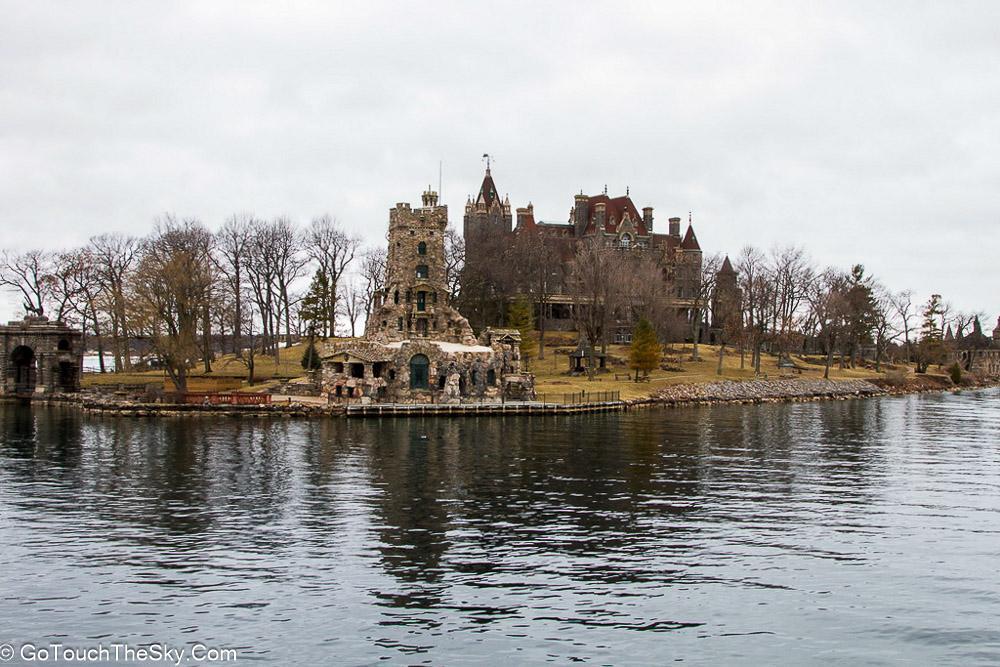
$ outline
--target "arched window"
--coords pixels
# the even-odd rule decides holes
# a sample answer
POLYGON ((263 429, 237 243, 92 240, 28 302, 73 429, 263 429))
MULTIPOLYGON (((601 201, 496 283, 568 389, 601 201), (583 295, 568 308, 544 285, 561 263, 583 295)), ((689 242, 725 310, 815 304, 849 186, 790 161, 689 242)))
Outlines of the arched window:
POLYGON ((418 254, 422 256, 427 254, 427 246, 425 242, 421 241, 418 245, 418 254))
POLYGON ((429 378, 429 361, 428 357, 422 354, 417 354, 412 357, 410 361, 410 389, 427 389, 429 378))
POLYGON ((631 246, 632 240, 631 236, 628 234, 623 234, 620 240, 620 248, 628 248, 631 246))
POLYGON ((63 338, 58 341, 58 350, 63 351, 67 351, 71 349, 70 343, 68 339, 63 338))

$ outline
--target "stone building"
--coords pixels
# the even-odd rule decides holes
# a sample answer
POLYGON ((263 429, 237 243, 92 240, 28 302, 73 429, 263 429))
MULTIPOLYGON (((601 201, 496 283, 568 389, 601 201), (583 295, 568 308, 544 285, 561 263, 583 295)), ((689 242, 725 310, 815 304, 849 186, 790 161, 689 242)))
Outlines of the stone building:
MULTIPOLYGON (((659 271, 648 279, 660 281, 669 306, 675 307, 682 318, 689 318, 701 280, 702 251, 690 219, 685 233, 681 235, 681 217, 669 218, 666 233, 655 233, 653 207, 644 207, 640 213, 627 191, 624 196, 612 197, 605 193, 597 195, 576 194, 566 223, 536 221, 533 205, 516 209, 516 226, 508 197, 500 198, 488 166, 479 193, 466 201, 463 224, 467 272, 474 272, 480 263, 489 261, 499 250, 509 246, 512 236, 524 230, 535 231, 549 238, 563 240, 559 245, 563 265, 568 265, 575 252, 576 244, 585 239, 599 239, 610 247, 640 255, 653 254, 658 261, 659 271)), ((567 271, 554 271, 550 285, 555 293, 547 298, 542 312, 535 312, 536 322, 544 317, 547 330, 570 330, 574 328, 573 309, 582 304, 565 278, 567 271)), ((624 320, 615 333, 618 342, 628 342, 623 338, 630 336, 632 323, 624 320)))
POLYGON ((710 342, 717 344, 729 342, 738 331, 741 325, 742 317, 742 292, 738 285, 738 273, 733 267, 728 256, 726 256, 720 269, 716 274, 715 283, 711 297, 711 325, 709 331, 710 342))
POLYGON ((5 326, 0 326, 0 338, 3 348, 0 358, 0 394, 7 396, 37 397, 79 391, 83 352, 82 332, 70 328, 60 321, 53 322, 42 316, 29 316, 21 321, 11 321, 5 326))
POLYGON ((974 373, 981 377, 996 378, 1000 377, 1000 319, 990 338, 984 334, 978 317, 973 319, 972 331, 969 335, 952 336, 956 360, 964 370, 974 373))
POLYGON ((323 394, 331 401, 418 403, 449 403, 533 399, 533 377, 521 371, 519 331, 488 328, 477 340, 467 320, 451 305, 447 282, 444 239, 448 221, 447 206, 439 205, 436 191, 424 191, 420 209, 399 202, 390 212, 385 290, 377 296, 363 339, 328 343, 322 353, 321 385, 323 394))

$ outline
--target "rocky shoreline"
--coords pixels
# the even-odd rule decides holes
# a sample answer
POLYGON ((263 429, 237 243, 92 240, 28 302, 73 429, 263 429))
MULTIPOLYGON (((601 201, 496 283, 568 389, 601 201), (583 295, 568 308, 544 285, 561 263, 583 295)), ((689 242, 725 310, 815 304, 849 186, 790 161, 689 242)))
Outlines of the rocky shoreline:
POLYGON ((887 393, 886 389, 866 380, 855 380, 837 381, 818 379, 783 379, 775 380, 722 381, 699 384, 684 384, 671 386, 657 391, 650 398, 650 402, 672 406, 683 404, 707 404, 726 403, 747 404, 775 402, 791 402, 879 396, 887 393))
MULTIPOLYGON (((404 414, 425 414, 429 416, 456 416, 498 412, 505 414, 570 414, 585 411, 627 410, 633 408, 662 406, 667 407, 696 406, 723 404, 756 404, 840 400, 991 387, 998 386, 996 381, 972 383, 954 387, 947 378, 935 376, 919 376, 898 384, 882 380, 832 380, 795 378, 767 380, 721 381, 696 384, 679 384, 656 390, 649 397, 590 405, 522 404, 509 404, 501 410, 486 410, 484 405, 474 404, 449 406, 449 410, 400 410, 404 414)), ((73 397, 52 397, 46 402, 70 406, 92 414, 141 417, 208 416, 229 416, 239 418, 309 418, 345 416, 348 411, 344 406, 282 402, 264 405, 219 405, 152 403, 115 397, 86 394, 73 397)))

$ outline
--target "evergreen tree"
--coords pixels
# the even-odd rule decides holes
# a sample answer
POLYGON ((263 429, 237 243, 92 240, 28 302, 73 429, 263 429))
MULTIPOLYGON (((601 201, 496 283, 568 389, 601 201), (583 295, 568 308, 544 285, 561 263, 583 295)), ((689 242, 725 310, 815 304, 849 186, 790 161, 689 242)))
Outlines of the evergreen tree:
POLYGON ((527 362, 537 351, 537 345, 532 307, 531 303, 525 299, 514 300, 508 307, 507 318, 508 327, 519 330, 521 338, 520 347, 521 356, 527 367, 527 362))
POLYGON ((943 333, 939 324, 940 318, 944 312, 944 308, 940 295, 935 294, 931 296, 923 312, 923 320, 920 332, 920 338, 917 346, 916 363, 916 372, 925 373, 931 364, 941 364, 945 361, 946 350, 943 339, 943 333))
POLYGON ((639 320, 634 329, 630 351, 630 367, 636 371, 635 377, 637 382, 640 370, 646 376, 659 365, 661 358, 661 348, 655 330, 649 321, 644 318, 639 320))
POLYGON ((315 344, 314 337, 310 334, 306 348, 303 353, 301 360, 301 366, 307 370, 316 370, 320 368, 322 364, 317 350, 315 344))
POLYGON ((314 275, 308 291, 302 300, 300 307, 300 320, 307 325, 311 331, 318 332, 325 337, 335 335, 333 331, 329 331, 329 316, 332 293, 332 288, 327 274, 320 268, 314 275))

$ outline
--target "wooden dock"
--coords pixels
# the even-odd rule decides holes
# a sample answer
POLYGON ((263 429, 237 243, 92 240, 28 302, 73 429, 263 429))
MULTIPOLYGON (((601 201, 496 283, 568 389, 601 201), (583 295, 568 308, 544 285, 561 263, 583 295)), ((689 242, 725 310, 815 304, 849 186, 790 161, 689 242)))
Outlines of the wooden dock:
POLYGON ((347 417, 374 417, 378 416, 393 417, 433 416, 456 416, 569 414, 620 411, 627 409, 628 404, 622 401, 568 404, 531 402, 490 403, 448 404, 385 404, 349 405, 344 408, 347 417))

